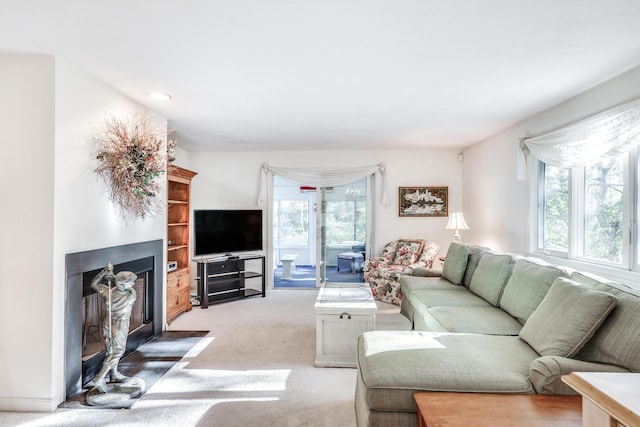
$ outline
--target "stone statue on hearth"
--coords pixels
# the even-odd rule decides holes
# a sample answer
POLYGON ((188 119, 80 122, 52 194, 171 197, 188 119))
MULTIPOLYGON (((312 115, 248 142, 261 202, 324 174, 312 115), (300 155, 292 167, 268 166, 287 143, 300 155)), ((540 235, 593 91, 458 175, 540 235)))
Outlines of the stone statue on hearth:
POLYGON ((107 266, 92 279, 91 287, 104 298, 106 308, 103 323, 103 331, 106 347, 106 355, 102 367, 93 380, 95 388, 92 393, 93 399, 87 398, 87 402, 91 404, 103 405, 102 400, 95 398, 96 394, 123 393, 129 393, 133 390, 134 394, 141 394, 145 382, 137 378, 128 377, 118 372, 118 365, 126 349, 131 314, 136 298, 136 293, 133 287, 137 278, 136 274, 127 270, 114 274, 113 265, 109 262, 107 266))

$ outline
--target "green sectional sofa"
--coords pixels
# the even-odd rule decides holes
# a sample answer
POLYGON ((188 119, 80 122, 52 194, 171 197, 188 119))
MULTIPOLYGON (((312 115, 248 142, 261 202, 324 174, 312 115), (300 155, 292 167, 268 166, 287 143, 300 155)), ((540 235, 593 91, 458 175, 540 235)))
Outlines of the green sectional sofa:
POLYGON ((355 407, 358 426, 417 426, 417 410, 413 394, 419 391, 566 394, 574 392, 560 380, 562 375, 575 371, 640 372, 640 292, 618 283, 544 262, 538 259, 493 252, 486 248, 452 242, 448 250, 441 274, 429 269, 418 270, 400 279, 403 295, 401 311, 413 324, 413 331, 371 331, 359 336, 358 344, 355 407))

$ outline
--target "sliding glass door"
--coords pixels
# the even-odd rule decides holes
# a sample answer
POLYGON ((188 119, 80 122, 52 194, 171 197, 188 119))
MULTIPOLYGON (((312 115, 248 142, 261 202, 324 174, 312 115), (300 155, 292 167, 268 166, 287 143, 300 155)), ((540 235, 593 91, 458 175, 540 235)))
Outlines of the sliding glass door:
POLYGON ((370 240, 372 209, 369 205, 372 198, 368 196, 372 191, 373 177, 364 178, 349 184, 337 186, 316 187, 287 180, 275 175, 273 181, 272 242, 274 265, 274 287, 318 287, 329 281, 355 282, 361 280, 360 270, 364 256, 364 247, 370 240), (338 265, 338 257, 354 252, 362 255, 362 259, 354 259, 352 263, 338 265), (288 263, 282 260, 293 257, 295 261, 288 263))
POLYGON ((350 184, 332 187, 321 187, 317 192, 316 204, 319 208, 316 217, 316 239, 317 262, 318 267, 316 275, 318 287, 327 281, 327 267, 331 268, 332 273, 336 273, 331 280, 340 281, 354 281, 354 277, 336 274, 341 273, 359 274, 362 262, 352 254, 364 252, 364 248, 368 240, 367 235, 368 202, 367 179, 365 178, 350 184), (340 265, 339 259, 341 255, 354 257, 353 261, 346 267, 340 265))

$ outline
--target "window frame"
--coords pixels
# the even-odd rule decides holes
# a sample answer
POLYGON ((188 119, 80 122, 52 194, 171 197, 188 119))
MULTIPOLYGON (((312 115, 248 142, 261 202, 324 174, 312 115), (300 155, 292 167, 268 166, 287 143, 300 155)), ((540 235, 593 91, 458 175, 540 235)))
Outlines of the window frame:
MULTIPOLYGON (((542 254, 560 258, 569 258, 572 245, 572 236, 573 234, 571 224, 573 223, 569 217, 568 236, 567 242, 568 246, 567 252, 545 249, 544 247, 545 233, 544 233, 546 198, 545 187, 545 163, 541 161, 537 161, 537 210, 536 214, 537 220, 535 227, 537 231, 536 236, 536 252, 542 254)), ((572 184, 571 173, 569 173, 569 194, 571 195, 572 184)), ((569 197, 568 205, 569 211, 569 216, 571 216, 572 198, 569 197)))
POLYGON ((529 168, 534 172, 530 175, 532 193, 530 215, 531 220, 530 225, 531 234, 530 249, 537 256, 548 257, 551 261, 562 259, 573 267, 580 268, 586 265, 593 266, 597 269, 640 272, 640 261, 638 257, 640 253, 640 232, 637 225, 638 221, 637 217, 640 212, 638 190, 640 186, 640 161, 639 154, 640 150, 633 148, 623 156, 623 209, 622 220, 623 226, 622 263, 616 263, 584 256, 584 239, 585 167, 578 167, 570 168, 568 189, 569 193, 568 207, 569 211, 568 249, 567 253, 556 251, 544 250, 545 163, 530 156, 529 168))

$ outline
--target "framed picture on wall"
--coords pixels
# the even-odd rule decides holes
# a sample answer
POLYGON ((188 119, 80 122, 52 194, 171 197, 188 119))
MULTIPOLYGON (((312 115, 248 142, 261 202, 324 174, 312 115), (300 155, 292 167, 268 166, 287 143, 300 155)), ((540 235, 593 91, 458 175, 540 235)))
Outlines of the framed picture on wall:
POLYGON ((399 187, 399 217, 448 217, 448 187, 399 187))

